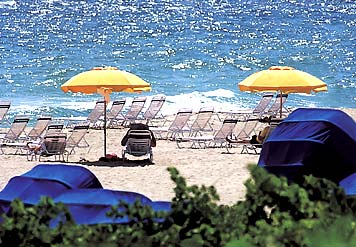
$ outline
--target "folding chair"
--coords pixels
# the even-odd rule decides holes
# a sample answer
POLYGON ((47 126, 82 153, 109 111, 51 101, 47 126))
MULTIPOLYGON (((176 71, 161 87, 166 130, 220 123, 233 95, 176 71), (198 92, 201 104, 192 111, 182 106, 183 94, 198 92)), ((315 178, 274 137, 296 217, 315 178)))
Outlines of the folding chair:
POLYGON ((222 125, 218 131, 216 131, 214 135, 199 136, 195 136, 183 137, 176 138, 176 143, 178 147, 179 148, 183 148, 182 143, 190 143, 190 148, 198 148, 219 147, 223 147, 227 145, 227 137, 231 136, 235 128, 238 121, 237 119, 230 119, 228 118, 223 121, 222 125))
POLYGON ((0 123, 1 125, 5 123, 8 126, 12 125, 11 124, 11 123, 7 117, 7 114, 10 107, 11 103, 10 101, 0 101, 0 123))
POLYGON ((137 97, 135 98, 134 98, 130 107, 124 116, 124 120, 122 125, 127 126, 131 123, 129 122, 135 122, 138 118, 138 116, 143 108, 147 99, 146 97, 137 97))
POLYGON ((77 125, 73 127, 72 131, 69 137, 68 137, 66 145, 69 150, 69 154, 72 154, 75 150, 75 148, 89 148, 90 146, 88 142, 86 141, 85 136, 87 133, 89 129, 89 124, 77 124, 77 125))
POLYGON ((118 126, 120 122, 122 123, 125 119, 124 114, 123 116, 122 111, 126 102, 126 98, 124 98, 122 99, 113 101, 110 110, 107 115, 108 121, 107 127, 109 128, 118 126))
POLYGON ((157 139, 169 139, 169 138, 174 140, 177 136, 182 136, 184 132, 189 133, 191 130, 189 126, 188 127, 188 122, 190 118, 192 115, 192 109, 183 108, 179 110, 178 111, 173 121, 174 122, 171 122, 169 126, 155 127, 151 127, 150 130, 156 135, 157 139), (165 132, 167 136, 163 137, 163 135, 165 132))
POLYGON ((47 135, 55 133, 61 133, 63 131, 64 125, 65 124, 57 123, 50 123, 47 127, 46 133, 47 135))
POLYGON ((267 108, 272 100, 274 96, 275 95, 271 93, 267 93, 263 95, 262 95, 261 99, 252 111, 247 111, 233 112, 232 115, 235 115, 242 116, 244 120, 245 120, 252 117, 253 116, 257 117, 261 117, 265 112, 267 108))
POLYGON ((213 129, 209 122, 211 119, 214 113, 214 108, 212 107, 202 107, 198 112, 196 117, 193 123, 192 123, 190 127, 190 131, 189 135, 192 136, 197 136, 198 134, 202 135, 203 132, 206 132, 213 131, 213 129))
POLYGON ((35 140, 40 139, 42 135, 45 131, 50 123, 52 119, 52 117, 48 116, 40 116, 39 118, 38 116, 36 123, 32 129, 29 132, 27 136, 28 139, 31 140, 35 140))
POLYGON ((277 94, 273 103, 269 109, 267 110, 266 114, 274 117, 279 115, 281 109, 282 107, 282 113, 284 113, 284 114, 289 112, 284 106, 285 103, 288 97, 288 94, 277 94), (282 101, 281 99, 282 96, 282 101))
POLYGON ((91 127, 96 128, 101 128, 102 126, 103 121, 100 120, 101 116, 102 118, 104 114, 105 102, 100 100, 96 102, 95 106, 92 110, 88 116, 86 120, 89 122, 91 127))
MULTIPOLYGON (((46 135, 44 136, 42 146, 41 144, 41 149, 39 152, 39 161, 41 161, 41 157, 47 157, 54 156, 55 161, 59 160, 60 161, 68 161, 69 152, 66 149, 66 141, 67 135, 64 133, 55 133, 57 134, 46 135)), ((36 158, 36 156, 38 154, 34 154, 36 158)))
POLYGON ((252 134, 254 134, 256 129, 259 122, 257 119, 252 119, 254 120, 249 120, 245 122, 242 128, 238 133, 237 135, 233 135, 226 138, 227 142, 226 148, 229 153, 230 153, 230 150, 229 149, 240 146, 241 145, 249 144, 251 139, 252 134))
POLYGON ((147 124, 151 121, 156 118, 160 118, 161 119, 165 117, 160 113, 160 112, 163 105, 166 99, 166 97, 164 96, 156 96, 152 98, 150 104, 146 110, 143 115, 143 119, 146 120, 146 124, 147 124))
POLYGON ((16 116, 13 121, 9 130, 5 133, 0 133, 0 140, 3 142, 13 142, 18 141, 21 139, 22 141, 26 140, 24 138, 20 139, 22 133, 23 134, 26 127, 30 119, 27 117, 16 116))
POLYGON ((125 159, 127 154, 137 157, 148 155, 149 155, 149 159, 152 163, 153 161, 153 155, 151 143, 151 132, 148 130, 130 130, 128 134, 128 140, 126 144, 126 145, 122 151, 122 158, 125 159))

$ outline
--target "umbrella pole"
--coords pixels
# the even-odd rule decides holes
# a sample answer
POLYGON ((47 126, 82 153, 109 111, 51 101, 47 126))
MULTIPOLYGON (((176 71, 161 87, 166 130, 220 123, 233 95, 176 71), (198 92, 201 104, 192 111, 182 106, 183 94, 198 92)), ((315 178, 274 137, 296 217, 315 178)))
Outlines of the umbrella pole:
POLYGON ((107 105, 105 97, 104 98, 104 157, 106 157, 106 120, 107 122, 106 117, 106 113, 107 105))
POLYGON ((280 118, 282 118, 282 108, 283 110, 282 101, 282 90, 280 93, 280 118))

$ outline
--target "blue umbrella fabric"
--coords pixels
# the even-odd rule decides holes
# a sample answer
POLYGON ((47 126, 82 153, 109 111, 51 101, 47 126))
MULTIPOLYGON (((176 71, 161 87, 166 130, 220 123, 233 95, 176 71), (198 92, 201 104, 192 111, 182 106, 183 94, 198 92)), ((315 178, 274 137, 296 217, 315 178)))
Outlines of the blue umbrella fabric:
POLYGON ((12 201, 17 198, 22 200, 27 205, 33 205, 37 204, 42 196, 55 197, 65 191, 77 188, 103 188, 99 181, 95 176, 95 175, 85 168, 80 166, 72 166, 60 164, 52 164, 50 165, 42 164, 36 166, 28 172, 22 175, 11 178, 7 185, 5 187, 0 193, 0 213, 7 213, 12 201))
POLYGON ((258 164, 258 166, 263 167, 274 174, 286 176, 291 181, 296 181, 304 175, 311 174, 317 177, 321 177, 329 179, 337 183, 348 176, 356 172, 356 123, 352 118, 342 111, 333 109, 307 108, 299 108, 294 111, 274 129, 263 145, 258 164))
POLYGON ((112 206, 118 205, 120 201, 132 205, 138 200, 143 205, 151 206, 154 211, 163 211, 170 212, 170 202, 158 202, 156 203, 152 201, 147 197, 139 193, 127 191, 119 191, 104 189, 78 189, 65 192, 53 199, 56 202, 61 202, 67 206, 72 216, 77 224, 110 224, 114 223, 119 224, 126 224, 130 222, 130 219, 126 216, 122 218, 113 218, 106 215, 111 209, 112 206))

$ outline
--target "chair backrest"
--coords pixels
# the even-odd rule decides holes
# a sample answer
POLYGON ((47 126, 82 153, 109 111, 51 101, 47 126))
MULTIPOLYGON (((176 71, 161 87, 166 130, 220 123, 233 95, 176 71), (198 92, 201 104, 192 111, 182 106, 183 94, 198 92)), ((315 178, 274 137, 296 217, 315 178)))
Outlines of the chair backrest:
POLYGON ((97 101, 94 108, 92 110, 89 114, 87 118, 88 121, 94 124, 103 114, 104 116, 105 101, 97 101))
POLYGON ((67 135, 64 133, 52 133, 54 134, 46 135, 45 135, 43 140, 44 148, 44 154, 48 154, 49 155, 54 154, 52 155, 59 154, 63 154, 65 151, 66 145, 66 141, 67 135))
POLYGON ((0 101, 0 123, 1 123, 5 120, 7 124, 11 124, 10 123, 6 116, 7 116, 8 111, 10 107, 11 103, 10 101, 0 101))
POLYGON ((145 97, 138 97, 134 98, 130 107, 126 113, 125 116, 126 119, 131 120, 135 120, 141 111, 145 104, 147 98, 145 97))
POLYGON ((242 128, 236 136, 235 138, 238 140, 249 140, 252 134, 255 130, 258 123, 258 120, 256 119, 254 120, 246 121, 243 126, 242 128))
POLYGON ((254 109, 252 113, 255 115, 259 115, 263 114, 266 109, 272 100, 272 98, 275 96, 271 93, 267 93, 269 94, 264 94, 259 102, 254 109))
POLYGON ((288 95, 289 94, 277 94, 273 103, 269 109, 268 109, 267 113, 271 115, 275 115, 280 112, 281 108, 283 109, 283 106, 287 99, 288 95), (281 98, 282 96, 282 100, 281 98))
POLYGON ((79 144, 83 139, 88 131, 89 127, 89 124, 85 124, 78 124, 74 126, 72 131, 69 137, 68 136, 67 145, 70 147, 75 147, 79 145, 79 144))
POLYGON ((155 118, 160 111, 166 99, 166 97, 164 96, 156 96, 154 97, 153 97, 148 108, 146 110, 143 116, 144 116, 144 119, 149 120, 155 118))
POLYGON ((238 121, 237 119, 225 119, 222 124, 221 128, 216 132, 214 136, 214 140, 226 140, 226 138, 232 134, 236 125, 238 121))
POLYGON ((64 124, 50 123, 47 127, 46 134, 58 133, 62 132, 63 128, 64 128, 64 124))
POLYGON ((178 131, 182 130, 187 124, 192 114, 192 109, 183 108, 183 109, 178 110, 177 114, 176 114, 175 118, 169 127, 169 131, 177 132, 178 131))
POLYGON ((52 117, 48 116, 40 116, 39 118, 38 116, 36 123, 33 128, 29 131, 28 136, 28 138, 33 140, 41 137, 41 136, 47 128, 50 123, 52 119, 52 117))
POLYGON ((108 118, 111 119, 116 118, 122 111, 126 102, 126 98, 121 98, 123 99, 113 101, 110 110, 107 115, 108 118))
POLYGON ((5 139, 12 141, 13 141, 17 140, 24 131, 29 121, 29 119, 28 117, 24 117, 16 116, 13 121, 9 130, 6 134, 5 137, 5 139))
POLYGON ((134 156, 140 156, 148 154, 151 152, 151 132, 148 130, 130 130, 128 134, 128 140, 126 144, 126 153, 130 154, 134 156))
POLYGON ((196 118, 192 124, 191 127, 191 132, 209 131, 213 130, 209 122, 214 112, 214 108, 212 107, 202 107, 197 114, 196 118))

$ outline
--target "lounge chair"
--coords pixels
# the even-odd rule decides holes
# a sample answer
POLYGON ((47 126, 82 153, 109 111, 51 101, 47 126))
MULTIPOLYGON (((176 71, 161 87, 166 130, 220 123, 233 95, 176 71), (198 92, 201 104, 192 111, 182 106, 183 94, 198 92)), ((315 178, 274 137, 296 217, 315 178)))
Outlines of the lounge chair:
POLYGON ((132 122, 134 122, 137 120, 140 113, 144 106, 147 99, 146 97, 138 97, 134 98, 130 107, 124 116, 124 120, 122 125, 127 126, 132 122))
POLYGON ((82 123, 84 124, 77 123, 79 124, 75 125, 71 131, 71 133, 67 140, 66 145, 67 149, 69 149, 69 154, 72 154, 75 150, 75 148, 89 148, 90 146, 88 142, 86 141, 85 136, 88 132, 89 128, 89 124, 87 123, 82 123))
POLYGON ((125 119, 124 114, 123 116, 122 111, 126 102, 126 98, 121 98, 123 99, 113 101, 110 110, 107 115, 108 121, 107 127, 110 128, 118 126, 120 122, 122 123, 125 119))
POLYGON ((258 134, 261 135, 261 132, 264 132, 262 137, 262 141, 259 143, 247 143, 243 145, 241 152, 241 154, 260 154, 263 144, 268 138, 268 137, 271 133, 273 129, 273 126, 271 125, 267 126, 258 134))
POLYGON ((55 123, 50 123, 47 127, 46 134, 60 133, 63 131, 64 125, 65 124, 55 123))
POLYGON ((214 108, 212 107, 202 107, 198 112, 194 121, 191 125, 190 128, 190 134, 188 135, 193 136, 202 135, 204 131, 205 132, 209 132, 214 130, 213 129, 209 122, 211 119, 214 113, 214 108))
POLYGON ((262 116, 265 112, 267 108, 272 100, 274 96, 275 95, 271 93, 267 93, 263 95, 262 95, 261 99, 252 111, 245 111, 233 112, 232 115, 237 115, 242 116, 244 120, 245 120, 252 117, 256 117, 258 118, 262 116))
POLYGON ((283 95, 277 94, 273 103, 270 108, 266 111, 266 115, 272 116, 275 117, 279 117, 281 108, 281 103, 282 105, 282 114, 286 115, 287 114, 289 113, 288 109, 284 107, 284 105, 288 97, 288 94, 281 94, 283 95), (282 100, 281 102, 281 98, 282 96, 282 100))
POLYGON ((192 109, 183 108, 179 110, 178 111, 173 121, 174 122, 171 122, 169 126, 155 127, 151 127, 150 130, 156 135, 157 139, 174 139, 178 136, 182 136, 184 132, 185 133, 190 133, 191 128, 188 126, 188 122, 190 118, 192 115, 192 109), (165 136, 163 135, 166 134, 165 136))
POLYGON ((227 137, 231 136, 232 135, 238 121, 237 119, 230 119, 228 118, 223 121, 222 125, 219 130, 216 131, 214 135, 199 136, 195 136, 183 137, 176 138, 176 143, 178 147, 179 148, 183 148, 182 144, 187 142, 190 144, 189 148, 198 148, 219 147, 223 147, 227 145, 227 137))
POLYGON ((10 107, 11 103, 10 101, 0 101, 0 125, 6 124, 4 125, 10 126, 11 124, 11 123, 7 117, 7 114, 10 107))
POLYGON ((48 116, 42 116, 38 117, 35 125, 34 126, 29 132, 27 136, 27 139, 30 140, 36 140, 41 139, 41 137, 47 128, 50 123, 52 119, 52 117, 48 116))
POLYGON ((130 130, 128 134, 129 137, 127 142, 126 145, 122 151, 122 158, 125 159, 127 154, 137 157, 148 155, 151 162, 153 162, 153 155, 151 143, 151 132, 148 130, 130 130))
POLYGON ((23 134, 28 123, 30 119, 27 117, 16 116, 13 121, 9 130, 5 133, 0 133, 0 141, 3 142, 10 142, 23 141, 26 139, 24 138, 20 138, 21 136, 21 134, 23 134))
MULTIPOLYGON (((48 157, 53 156, 56 162, 57 160, 62 161, 68 161, 68 158, 69 154, 67 150, 66 152, 66 141, 67 135, 64 133, 56 133, 58 134, 45 135, 43 139, 43 142, 41 146, 42 147, 38 154, 39 156, 39 161, 41 161, 41 157, 48 157)), ((35 152, 35 158, 37 154, 35 152)))
POLYGON ((105 102, 101 100, 100 100, 96 102, 95 106, 89 114, 86 120, 87 121, 90 123, 90 127, 95 128, 102 128, 103 121, 100 120, 104 115, 105 102))
POLYGON ((164 96, 154 96, 151 100, 150 104, 146 110, 143 115, 143 119, 146 121, 146 125, 147 124, 154 119, 162 119, 165 117, 160 113, 162 106, 163 106, 166 99, 166 97, 164 96))
POLYGON ((226 138, 226 139, 228 143, 226 146, 227 151, 230 153, 230 151, 229 149, 243 145, 249 144, 251 139, 252 135, 255 134, 255 131, 259 122, 257 119, 251 119, 247 121, 246 121, 243 126, 241 130, 238 132, 239 133, 226 138))

